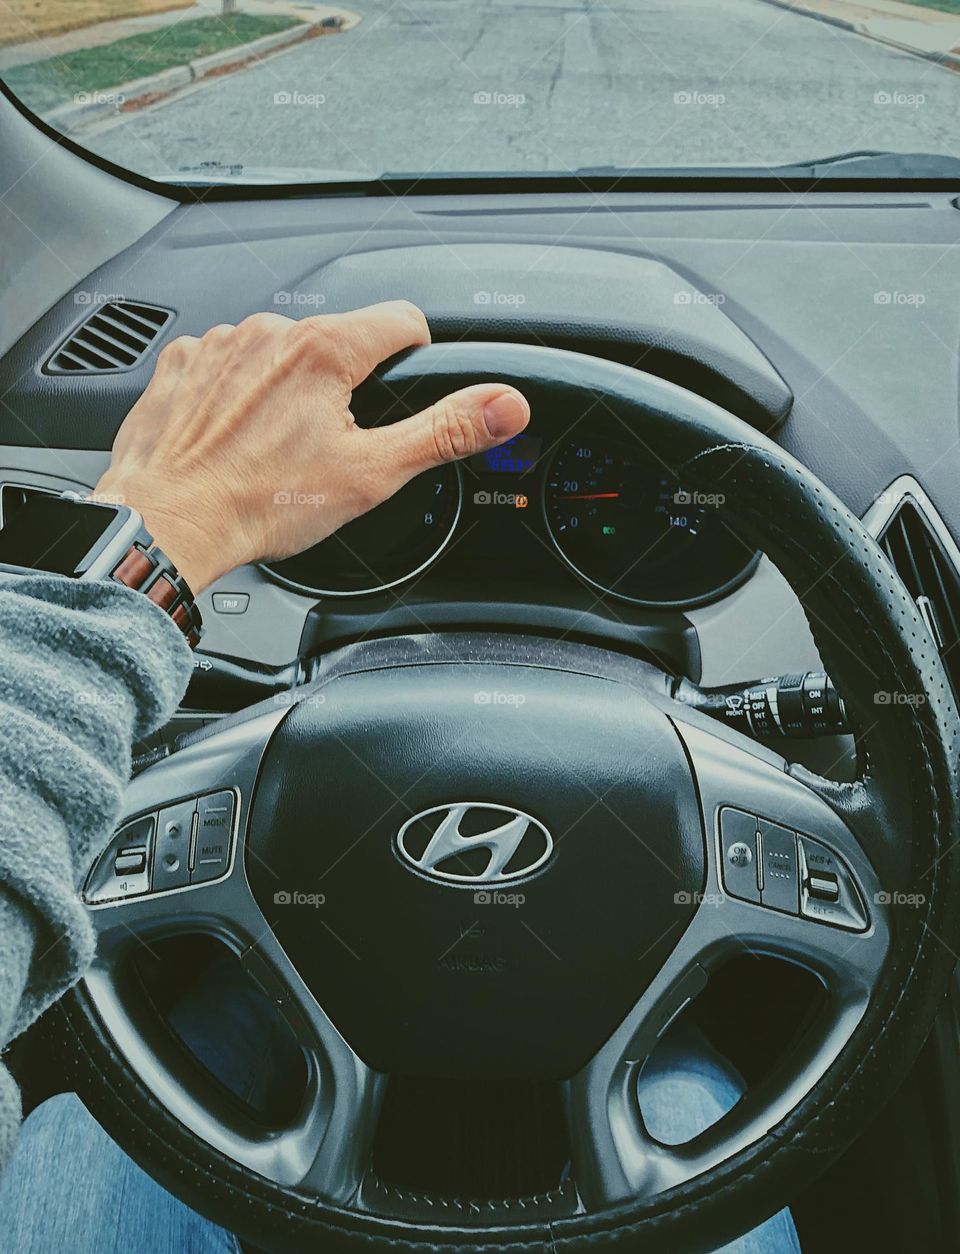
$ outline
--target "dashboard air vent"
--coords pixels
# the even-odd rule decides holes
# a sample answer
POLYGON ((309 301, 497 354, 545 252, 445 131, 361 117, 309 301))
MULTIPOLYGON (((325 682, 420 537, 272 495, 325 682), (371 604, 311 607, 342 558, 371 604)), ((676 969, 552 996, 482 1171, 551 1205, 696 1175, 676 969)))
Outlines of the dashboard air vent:
POLYGON ((960 571, 956 547, 943 522, 924 493, 907 491, 900 495, 875 534, 878 542, 917 604, 919 612, 936 644, 956 698, 960 702, 960 571))
POLYGON ((174 311, 137 302, 117 300, 99 305, 69 336, 50 357, 44 368, 48 374, 96 374, 129 370, 140 363, 164 329, 174 317, 174 311))

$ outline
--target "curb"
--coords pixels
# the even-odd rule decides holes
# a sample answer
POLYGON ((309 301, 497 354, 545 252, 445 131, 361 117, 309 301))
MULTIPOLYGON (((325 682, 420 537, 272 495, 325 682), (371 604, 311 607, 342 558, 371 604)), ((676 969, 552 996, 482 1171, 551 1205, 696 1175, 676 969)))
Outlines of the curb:
POLYGON ((245 44, 235 46, 115 87, 88 93, 80 93, 75 101, 58 107, 43 115, 44 122, 63 132, 71 132, 90 124, 149 103, 196 82, 240 68, 261 55, 281 49, 328 32, 338 32, 347 20, 343 15, 324 18, 320 23, 304 23, 245 44))
POLYGON ((788 0, 762 0, 765 3, 859 35, 875 42, 907 52, 916 57, 944 65, 951 68, 960 69, 960 54, 949 52, 932 52, 892 39, 872 33, 865 22, 857 22, 814 10, 807 9, 788 0))

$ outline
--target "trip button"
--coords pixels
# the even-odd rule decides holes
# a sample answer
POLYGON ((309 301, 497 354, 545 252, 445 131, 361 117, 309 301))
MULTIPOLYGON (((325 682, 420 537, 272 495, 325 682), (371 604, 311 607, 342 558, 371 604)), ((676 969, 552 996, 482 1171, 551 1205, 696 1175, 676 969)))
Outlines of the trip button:
POLYGON ((722 876, 724 889, 731 896, 759 904, 761 899, 758 876, 757 837, 757 821, 753 816, 732 808, 726 807, 721 810, 720 819, 722 876))
POLYGON ((196 832, 190 876, 190 883, 204 882, 219 878, 226 872, 229 862, 235 798, 232 792, 224 791, 199 798, 196 832))
POLYGON ((804 917, 850 930, 863 931, 869 925, 862 898, 853 875, 842 858, 827 847, 807 836, 801 834, 798 839, 799 844, 801 879, 801 912, 804 917))
POLYGON ((222 614, 242 614, 246 612, 250 599, 249 594, 242 593, 217 592, 212 594, 212 602, 215 612, 222 614))
POLYGON ((195 798, 165 808, 159 812, 154 857, 153 892, 186 886, 190 881, 189 856, 194 819, 197 807, 195 798))
POLYGON ((761 879, 760 900, 764 906, 795 915, 799 914, 799 872, 796 834, 791 831, 771 822, 761 819, 758 824, 759 832, 758 844, 761 852, 761 879))

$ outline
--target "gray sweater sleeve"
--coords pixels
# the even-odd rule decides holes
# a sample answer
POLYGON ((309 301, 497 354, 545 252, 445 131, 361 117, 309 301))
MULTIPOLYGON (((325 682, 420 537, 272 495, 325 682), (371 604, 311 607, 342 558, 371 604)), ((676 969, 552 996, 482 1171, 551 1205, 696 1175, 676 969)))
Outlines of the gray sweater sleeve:
MULTIPOLYGON (((40 573, 28 576, 0 575, 0 1048, 21 1032, 83 973, 94 951, 93 931, 76 891, 96 852, 107 844, 119 815, 134 742, 167 721, 186 689, 193 656, 171 620, 141 594, 107 582, 82 582, 40 573)), ((0 1062, 0 1171, 9 1155, 20 1119, 20 1098, 7 1069, 0 1062)))

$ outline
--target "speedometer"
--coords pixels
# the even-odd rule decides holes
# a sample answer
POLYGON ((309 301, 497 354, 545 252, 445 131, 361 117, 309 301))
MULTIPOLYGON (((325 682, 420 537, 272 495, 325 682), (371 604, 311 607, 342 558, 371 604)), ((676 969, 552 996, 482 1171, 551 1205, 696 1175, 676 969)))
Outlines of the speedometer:
POLYGON ((755 556, 720 518, 723 496, 689 492, 655 461, 650 453, 615 437, 575 438, 559 446, 546 472, 544 506, 548 530, 561 555, 580 576, 603 591, 633 601, 654 604, 690 604, 726 590, 747 572, 755 556))
MULTIPOLYGON (((448 465, 417 476, 381 505, 355 519, 318 544, 292 557, 264 564, 264 569, 279 581, 298 590, 333 596, 363 595, 382 591, 408 580, 430 565, 445 547, 455 528, 461 506, 461 488, 458 468, 448 465)), ((310 501, 289 500, 278 500, 278 504, 310 508, 310 501)), ((280 492, 278 498, 292 495, 280 492)))

